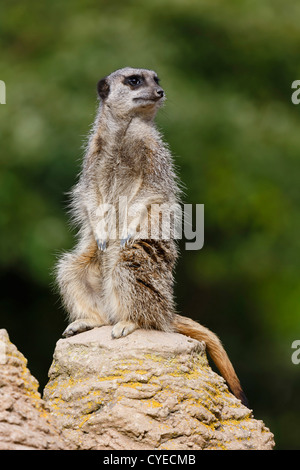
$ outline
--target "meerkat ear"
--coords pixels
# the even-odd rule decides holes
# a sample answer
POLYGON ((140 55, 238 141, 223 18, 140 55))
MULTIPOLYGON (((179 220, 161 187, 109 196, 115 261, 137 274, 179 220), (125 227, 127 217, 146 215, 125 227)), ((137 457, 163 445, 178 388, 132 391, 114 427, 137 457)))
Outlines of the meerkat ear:
POLYGON ((104 100, 106 99, 109 93, 110 89, 107 78, 105 77, 98 82, 97 87, 98 94, 101 99, 104 100))

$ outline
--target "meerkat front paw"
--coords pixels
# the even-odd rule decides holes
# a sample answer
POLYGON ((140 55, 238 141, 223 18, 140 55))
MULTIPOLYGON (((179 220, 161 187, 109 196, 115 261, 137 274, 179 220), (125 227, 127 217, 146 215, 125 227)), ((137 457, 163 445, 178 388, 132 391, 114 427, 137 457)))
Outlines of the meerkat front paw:
POLYGON ((107 240, 105 239, 99 239, 97 238, 96 240, 98 248, 101 251, 106 251, 107 245, 107 240))
POLYGON ((102 326, 101 324, 97 325, 94 321, 90 321, 86 319, 81 319, 73 322, 69 325, 68 326, 62 334, 63 337, 69 337, 80 333, 92 329, 97 326, 102 326))
POLYGON ((129 321, 121 321, 116 324, 113 327, 111 335, 114 339, 126 336, 131 333, 139 327, 134 323, 129 321))
POLYGON ((128 236, 123 236, 125 237, 121 239, 120 244, 121 248, 123 248, 127 245, 128 245, 130 241, 133 237, 133 235, 129 233, 129 234, 126 235, 128 236))

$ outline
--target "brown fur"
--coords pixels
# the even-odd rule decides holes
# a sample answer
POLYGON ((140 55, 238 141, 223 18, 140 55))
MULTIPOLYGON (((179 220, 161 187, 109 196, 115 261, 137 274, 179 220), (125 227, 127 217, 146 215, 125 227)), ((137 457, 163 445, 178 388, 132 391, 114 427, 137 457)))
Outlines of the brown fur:
POLYGON ((235 396, 241 400, 243 404, 247 405, 247 399, 243 391, 239 380, 224 348, 218 337, 208 329, 192 320, 188 318, 175 314, 173 322, 174 330, 180 333, 206 343, 207 351, 220 372, 227 382, 231 390, 235 395, 235 396))

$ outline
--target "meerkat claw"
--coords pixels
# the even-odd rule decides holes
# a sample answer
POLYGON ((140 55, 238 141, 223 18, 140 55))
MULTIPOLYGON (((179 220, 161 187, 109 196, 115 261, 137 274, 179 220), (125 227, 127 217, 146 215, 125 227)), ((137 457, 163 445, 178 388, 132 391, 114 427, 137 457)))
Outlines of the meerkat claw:
POLYGON ((76 335, 82 332, 87 331, 94 328, 94 325, 91 324, 87 321, 81 320, 77 320, 68 325, 68 326, 61 335, 66 338, 69 337, 76 335))
POLYGON ((122 248, 123 248, 127 245, 128 245, 132 237, 131 233, 130 235, 129 233, 126 238, 122 238, 120 242, 121 249, 122 248))
POLYGON ((137 325, 135 323, 126 321, 121 321, 116 324, 113 327, 111 335, 113 339, 115 339, 126 336, 131 333, 136 329, 137 329, 137 325))
POLYGON ((102 251, 106 251, 107 245, 107 244, 106 240, 102 240, 96 239, 97 245, 99 250, 102 251))

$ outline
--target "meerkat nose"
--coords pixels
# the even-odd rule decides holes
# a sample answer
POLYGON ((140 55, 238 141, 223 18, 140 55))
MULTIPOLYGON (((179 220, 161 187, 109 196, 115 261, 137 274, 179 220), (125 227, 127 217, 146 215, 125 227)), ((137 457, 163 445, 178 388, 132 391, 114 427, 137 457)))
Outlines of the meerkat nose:
POLYGON ((158 97, 162 98, 164 96, 164 92, 162 88, 157 88, 155 89, 155 93, 158 97))

